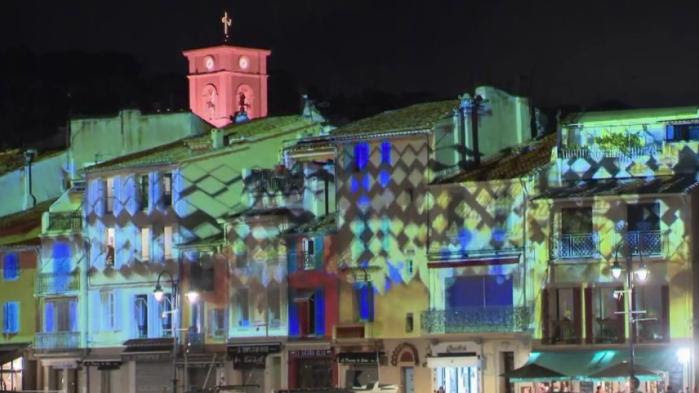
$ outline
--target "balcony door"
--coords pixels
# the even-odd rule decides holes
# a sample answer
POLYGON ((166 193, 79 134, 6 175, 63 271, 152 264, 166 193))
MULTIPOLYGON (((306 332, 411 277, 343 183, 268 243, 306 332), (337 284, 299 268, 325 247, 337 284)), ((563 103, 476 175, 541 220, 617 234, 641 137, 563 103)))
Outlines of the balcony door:
POLYGON ((512 306, 513 302, 513 284, 512 277, 504 275, 489 275, 487 276, 466 276, 454 277, 447 279, 446 284, 445 303, 446 309, 453 309, 472 308, 477 307, 482 308, 494 306, 512 306))
POLYGON ((627 242, 633 254, 650 255, 659 254, 661 250, 660 219, 659 203, 643 203, 643 204, 628 205, 627 217, 628 223, 627 242))
POLYGON ((589 207, 578 207, 574 208, 564 208, 561 212, 561 232, 558 244, 557 256, 560 258, 588 258, 594 256, 596 251, 596 247, 593 234, 592 209, 589 207))

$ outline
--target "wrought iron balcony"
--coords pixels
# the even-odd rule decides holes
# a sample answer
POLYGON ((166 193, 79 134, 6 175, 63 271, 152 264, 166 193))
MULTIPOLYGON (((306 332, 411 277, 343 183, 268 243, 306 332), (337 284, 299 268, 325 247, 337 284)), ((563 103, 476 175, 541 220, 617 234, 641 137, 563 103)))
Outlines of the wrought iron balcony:
POLYGON ((554 251, 556 258, 563 259, 591 258, 598 254, 596 235, 592 233, 582 233, 580 234, 562 234, 556 239, 554 251))
POLYGON ((74 332, 42 332, 36 333, 35 338, 34 349, 38 352, 68 352, 78 350, 80 347, 80 332, 74 332))
POLYGON ((291 172, 285 169, 274 170, 270 169, 257 169, 251 171, 244 179, 245 190, 254 194, 289 194, 293 192, 298 192, 304 189, 304 177, 302 172, 291 172))
POLYGON ((205 342, 204 335, 203 333, 195 332, 191 331, 187 333, 187 346, 190 351, 199 352, 203 351, 205 342))
POLYGON ((629 248, 633 255, 639 255, 643 256, 650 255, 659 255, 662 251, 662 238, 660 230, 645 230, 643 231, 628 231, 625 236, 629 248))
POLYGON ((80 283, 78 275, 71 273, 41 273, 36 276, 36 290, 37 294, 44 295, 59 294, 71 291, 78 291, 80 283))
POLYGON ((504 306, 486 306, 484 307, 476 307, 456 308, 444 310, 431 310, 423 311, 421 315, 421 327, 423 334, 464 333, 508 333, 523 332, 528 329, 531 314, 530 309, 526 307, 504 306))
POLYGON ((50 213, 49 216, 48 227, 48 231, 53 232, 80 232, 82 229, 82 217, 79 213, 73 212, 67 213, 50 213))

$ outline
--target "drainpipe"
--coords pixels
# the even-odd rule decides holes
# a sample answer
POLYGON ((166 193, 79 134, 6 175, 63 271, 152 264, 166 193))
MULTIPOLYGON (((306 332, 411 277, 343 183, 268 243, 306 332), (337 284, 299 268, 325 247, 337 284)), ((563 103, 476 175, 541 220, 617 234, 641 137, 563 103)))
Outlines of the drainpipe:
POLYGON ((36 205, 36 198, 33 194, 32 187, 32 163, 38 152, 34 149, 29 149, 24 152, 25 164, 25 193, 24 210, 32 208, 36 205))

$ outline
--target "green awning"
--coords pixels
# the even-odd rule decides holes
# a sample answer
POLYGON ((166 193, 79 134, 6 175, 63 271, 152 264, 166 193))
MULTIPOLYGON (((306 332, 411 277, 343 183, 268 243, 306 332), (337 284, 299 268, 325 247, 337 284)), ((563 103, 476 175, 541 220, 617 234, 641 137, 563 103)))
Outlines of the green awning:
MULTIPOLYGON (((582 350, 552 351, 533 351, 527 363, 539 365, 567 376, 571 379, 586 380, 593 375, 620 363, 628 361, 629 355, 628 349, 618 349, 582 350)), ((635 363, 644 368, 661 372, 668 372, 678 366, 679 362, 676 354, 677 348, 669 346, 649 347, 636 349, 635 363)))
POLYGON ((524 366, 506 373, 502 374, 502 376, 509 378, 510 382, 544 382, 569 380, 570 378, 560 373, 534 363, 531 363, 524 366))
MULTIPOLYGON (((611 366, 589 376, 588 379, 598 381, 623 381, 629 379, 631 368, 629 362, 624 361, 611 366)), ((658 381, 662 379, 660 375, 653 370, 651 370, 639 364, 634 364, 634 375, 641 381, 658 381)))

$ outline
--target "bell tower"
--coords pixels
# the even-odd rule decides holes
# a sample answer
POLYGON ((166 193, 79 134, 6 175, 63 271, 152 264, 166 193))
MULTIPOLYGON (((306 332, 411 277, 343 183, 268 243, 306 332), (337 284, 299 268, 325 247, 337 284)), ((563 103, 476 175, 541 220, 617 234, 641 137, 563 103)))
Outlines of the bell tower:
POLYGON ((231 22, 226 13, 222 19, 226 39, 223 45, 184 51, 183 54, 188 61, 189 99, 191 111, 215 127, 220 128, 233 123, 236 117, 253 119, 267 116, 268 105, 267 88, 268 81, 267 66, 267 57, 272 53, 268 50, 240 47, 227 44, 228 32, 231 22))

